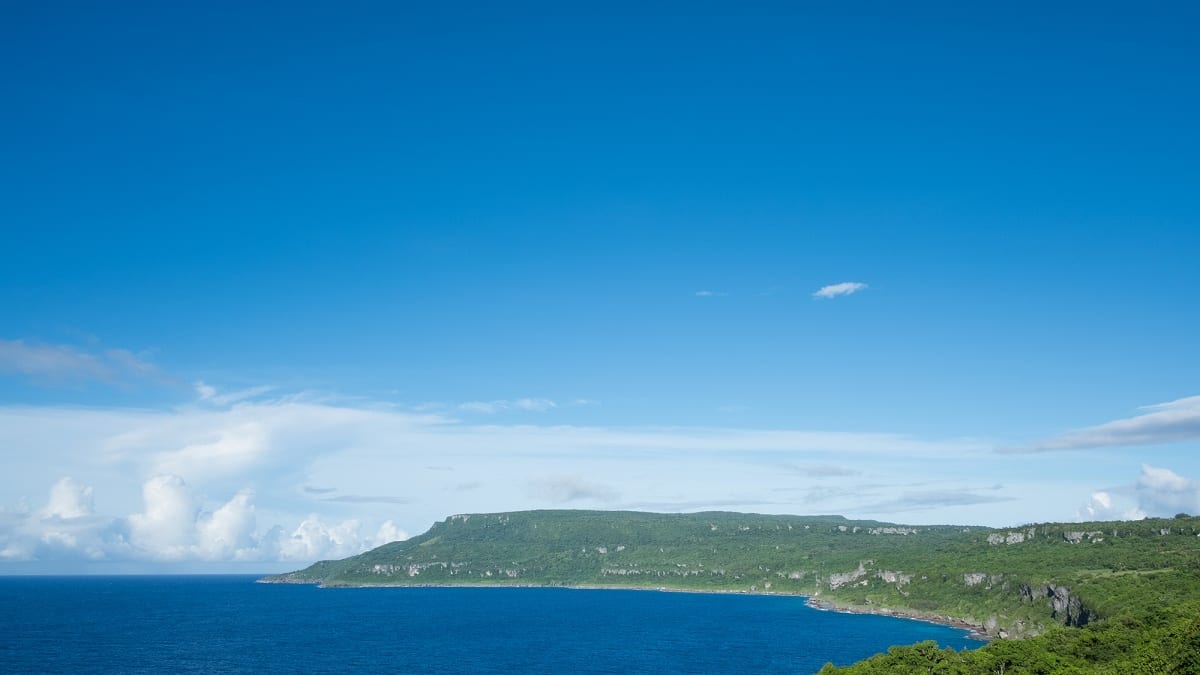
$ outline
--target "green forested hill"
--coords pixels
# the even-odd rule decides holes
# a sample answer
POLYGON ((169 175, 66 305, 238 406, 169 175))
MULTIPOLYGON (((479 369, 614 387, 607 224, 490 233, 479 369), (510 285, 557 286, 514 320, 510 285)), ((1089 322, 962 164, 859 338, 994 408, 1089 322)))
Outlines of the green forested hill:
POLYGON ((851 667, 847 672, 968 672, 1099 672, 1200 672, 1183 670, 1200 648, 1200 518, 1184 517, 1126 522, 1036 524, 1004 530, 954 526, 907 526, 829 516, 781 516, 716 512, 691 514, 579 511, 532 511, 451 516, 422 535, 339 561, 329 561, 263 581, 344 585, 575 585, 805 594, 822 603, 865 611, 887 612, 967 624, 994 637, 1032 639, 998 641, 979 651, 961 654, 941 652, 930 645, 902 648, 851 667))

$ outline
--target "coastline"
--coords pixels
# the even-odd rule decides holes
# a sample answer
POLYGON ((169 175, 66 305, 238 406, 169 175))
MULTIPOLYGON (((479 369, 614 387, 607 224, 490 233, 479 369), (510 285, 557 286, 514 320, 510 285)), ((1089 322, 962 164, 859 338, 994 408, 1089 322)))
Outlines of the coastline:
POLYGON ((254 583, 271 584, 313 585, 320 588, 335 589, 368 588, 558 588, 570 590, 619 590, 682 593, 799 597, 804 599, 807 606, 813 610, 852 614, 875 615, 920 621, 966 631, 971 639, 988 642, 996 638, 987 634, 983 625, 970 623, 963 620, 934 613, 902 608, 875 607, 845 604, 801 593, 723 589, 699 589, 664 587, 607 585, 579 585, 480 583, 429 584, 357 583, 330 585, 318 580, 274 580, 264 577, 254 583))
POLYGON ((806 605, 819 611, 829 611, 848 614, 868 614, 915 620, 964 630, 968 632, 970 638, 984 642, 989 642, 997 638, 987 634, 984 626, 955 618, 930 612, 901 608, 875 607, 837 603, 826 599, 820 599, 810 596, 806 596, 806 605))

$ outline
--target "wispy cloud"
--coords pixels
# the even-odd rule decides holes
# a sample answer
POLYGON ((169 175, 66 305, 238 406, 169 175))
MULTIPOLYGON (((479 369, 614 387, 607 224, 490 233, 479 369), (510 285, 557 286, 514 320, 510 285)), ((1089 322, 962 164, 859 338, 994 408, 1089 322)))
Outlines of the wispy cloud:
POLYGON ((830 299, 859 292, 868 288, 868 284, 860 282, 843 282, 835 284, 827 285, 820 288, 811 295, 816 299, 830 299))
POLYGON ((729 509, 734 508, 744 509, 778 504, 778 502, 767 501, 755 499, 735 499, 690 500, 670 501, 649 501, 622 503, 613 506, 613 508, 624 510, 644 510, 662 512, 676 512, 729 509))
POLYGON ((161 370, 144 356, 122 349, 109 349, 91 352, 69 345, 52 345, 27 342, 23 340, 0 340, 0 373, 22 375, 40 384, 69 384, 84 381, 98 381, 110 384, 126 383, 137 380, 171 380, 161 370))
POLYGON ((1037 452, 1119 446, 1152 445, 1196 439, 1200 438, 1200 395, 1143 407, 1147 413, 1065 433, 1024 447, 999 449, 1002 452, 1037 452))
POLYGON ((463 403, 457 407, 461 411, 485 414, 494 414, 509 411, 544 412, 559 407, 555 401, 544 398, 522 398, 511 400, 475 401, 463 403))
POLYGON ((408 504, 409 500, 400 497, 347 494, 321 498, 321 501, 360 504, 384 503, 389 504, 408 504))
POLYGON ((309 486, 307 485, 301 488, 303 492, 316 495, 329 494, 337 491, 337 488, 309 486))
POLYGON ((727 297, 730 295, 728 292, 707 290, 699 290, 693 294, 697 297, 727 297))
POLYGON ((193 387, 197 396, 201 401, 215 405, 223 406, 258 397, 275 389, 275 387, 267 385, 255 386, 227 392, 220 392, 213 386, 199 380, 193 387))
POLYGON ((830 464, 798 464, 790 463, 782 466, 788 471, 815 478, 840 477, 856 476, 861 475, 861 471, 850 467, 830 464))
MULTIPOLYGON (((895 498, 859 507, 856 511, 864 513, 894 513, 951 507, 1015 501, 1014 497, 992 494, 971 489, 953 489, 910 492, 906 492, 895 498)), ((995 487, 988 490, 995 491, 995 487)))
POLYGON ((611 487, 593 482, 576 475, 559 475, 540 478, 530 481, 529 488, 532 495, 536 498, 544 500, 553 504, 561 504, 579 501, 612 502, 617 498, 617 491, 611 487))

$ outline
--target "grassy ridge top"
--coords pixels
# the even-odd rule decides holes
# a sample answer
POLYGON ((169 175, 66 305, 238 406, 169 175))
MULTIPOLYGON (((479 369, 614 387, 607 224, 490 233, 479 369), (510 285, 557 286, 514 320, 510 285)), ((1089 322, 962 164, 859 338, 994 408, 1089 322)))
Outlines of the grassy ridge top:
MULTIPOLYGON (((1010 529, 952 526, 909 526, 831 516, 787 516, 715 512, 688 514, 586 511, 529 511, 451 516, 418 536, 339 561, 328 561, 263 581, 341 585, 547 585, 633 587, 802 594, 832 605, 970 624, 994 637, 1048 637, 1065 633, 1095 635, 1116 625, 1159 625, 1200 600, 1200 518, 1186 517, 1125 522, 1035 524, 1010 529)), ((1021 672, 1014 664, 1006 672, 1021 672)))

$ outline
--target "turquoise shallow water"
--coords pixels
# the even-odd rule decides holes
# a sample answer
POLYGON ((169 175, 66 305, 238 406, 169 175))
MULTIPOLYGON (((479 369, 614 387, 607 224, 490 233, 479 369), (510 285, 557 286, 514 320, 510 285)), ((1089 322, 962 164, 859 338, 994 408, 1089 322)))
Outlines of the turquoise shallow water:
POLYGON ((958 649, 980 646, 963 631, 927 623, 877 616, 858 616, 812 610, 799 597, 689 594, 636 591, 499 588, 424 588, 320 589, 309 586, 257 584, 247 576, 184 577, 0 577, 0 672, 260 673, 333 672, 446 673, 812 673, 828 661, 847 664, 896 644, 932 639, 958 649))

